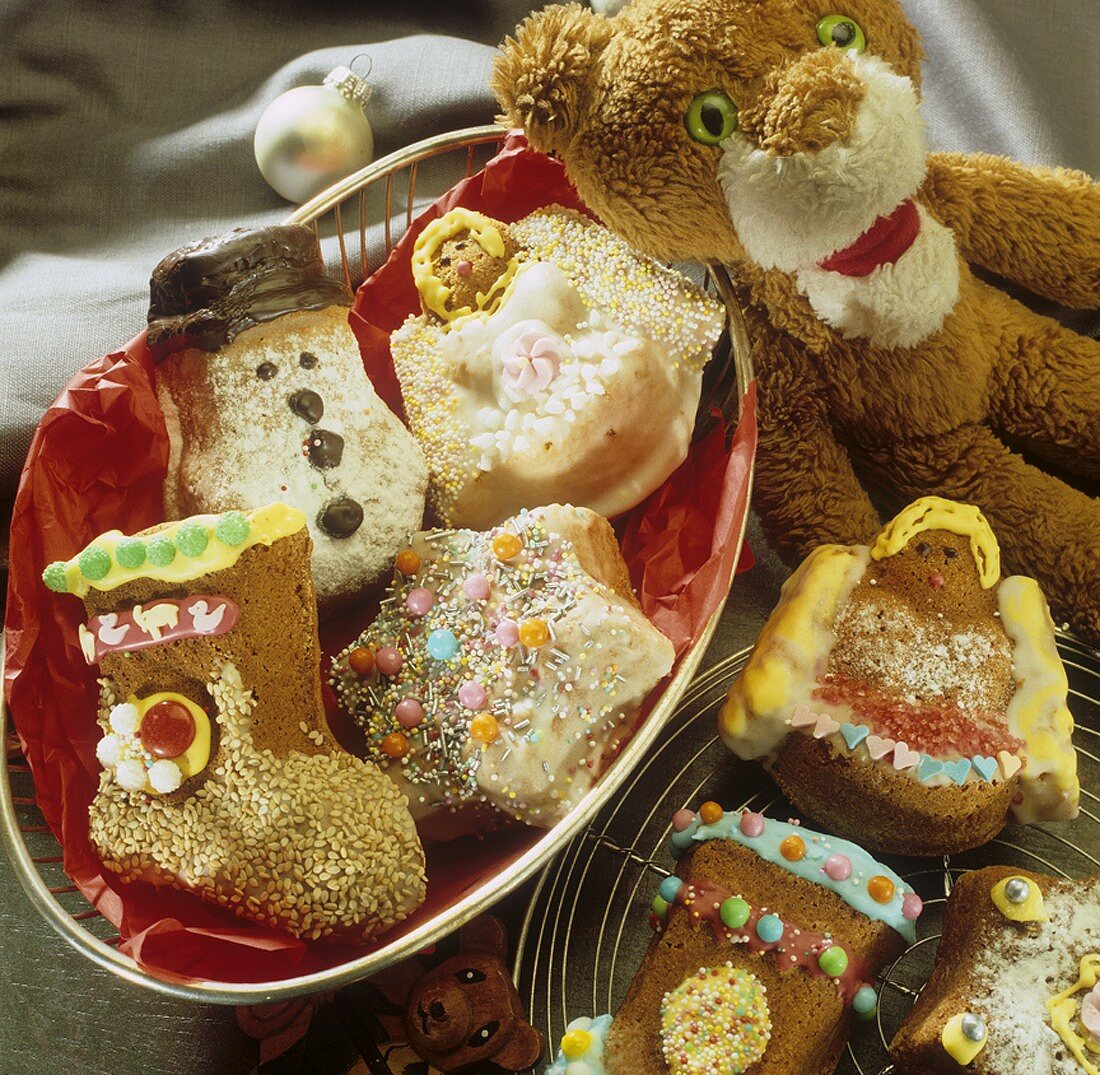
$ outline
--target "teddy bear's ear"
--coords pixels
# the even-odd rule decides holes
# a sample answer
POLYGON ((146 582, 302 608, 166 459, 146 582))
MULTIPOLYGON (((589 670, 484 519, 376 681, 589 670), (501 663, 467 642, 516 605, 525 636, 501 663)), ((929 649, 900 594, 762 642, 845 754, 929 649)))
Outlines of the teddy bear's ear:
POLYGON ((563 150, 577 131, 585 83, 599 55, 614 33, 612 21, 576 3, 552 6, 531 15, 517 29, 515 37, 506 39, 496 60, 491 86, 503 110, 502 119, 510 125, 523 127, 531 146, 546 153, 563 150))
POLYGON ((459 952, 495 957, 503 962, 507 957, 507 934, 503 923, 493 915, 482 915, 461 928, 459 932, 459 952))

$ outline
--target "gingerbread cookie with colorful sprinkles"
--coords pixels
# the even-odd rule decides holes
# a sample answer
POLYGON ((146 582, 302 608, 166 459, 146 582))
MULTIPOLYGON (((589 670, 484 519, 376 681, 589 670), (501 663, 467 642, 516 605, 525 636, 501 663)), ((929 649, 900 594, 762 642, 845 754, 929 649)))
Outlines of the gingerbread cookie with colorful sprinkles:
POLYGON ((391 335, 391 351, 411 429, 430 462, 429 505, 444 525, 479 528, 494 526, 525 507, 558 502, 587 506, 609 517, 630 509, 657 488, 687 456, 700 396, 703 369, 724 327, 724 307, 682 276, 638 254, 596 222, 574 212, 551 206, 507 225, 465 208, 454 209, 428 225, 416 240, 411 266, 423 308, 391 335))
POLYGON ((49 565, 43 576, 49 589, 83 598, 88 617, 77 633, 85 661, 99 667, 101 736, 95 753, 104 769, 89 814, 89 835, 105 866, 127 882, 143 881, 192 891, 247 918, 306 939, 335 938, 359 942, 406 917, 424 899, 424 856, 405 800, 377 768, 340 750, 328 731, 321 699, 316 607, 309 571, 310 541, 303 512, 278 503, 249 512, 231 511, 157 526, 130 537, 115 530, 102 535, 70 560, 49 565))
POLYGON ((606 762, 633 730, 632 720, 649 691, 671 669, 674 648, 637 607, 614 535, 605 519, 586 509, 554 505, 523 513, 488 531, 452 530, 421 532, 397 558, 394 581, 377 618, 333 661, 331 683, 343 707, 364 730, 368 754, 403 788, 424 835, 442 837, 485 827, 487 813, 548 827, 564 816, 596 780, 606 762))
POLYGON ((1067 685, 1046 603, 1035 581, 1019 575, 1001 579, 997 541, 980 511, 973 507, 928 496, 910 505, 885 527, 872 546, 823 546, 813 552, 784 585, 781 599, 758 638, 745 670, 733 685, 719 721, 723 740, 738 757, 762 759, 791 801, 838 832, 859 837, 867 846, 897 853, 929 855, 965 850, 991 840, 1009 817, 1020 822, 1075 817, 1079 794, 1067 685))

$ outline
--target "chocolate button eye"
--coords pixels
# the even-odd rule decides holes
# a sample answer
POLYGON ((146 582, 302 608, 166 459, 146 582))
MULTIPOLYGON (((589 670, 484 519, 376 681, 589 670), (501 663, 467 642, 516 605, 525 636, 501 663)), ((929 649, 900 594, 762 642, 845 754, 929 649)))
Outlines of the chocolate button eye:
POLYGON ((926 542, 921 542, 916 545, 916 552, 923 557, 927 557, 932 550, 932 546, 926 542))
POLYGON ((945 558, 949 560, 956 558, 958 555, 958 551, 953 547, 945 547, 944 552, 945 558))
POLYGON ((306 440, 306 445, 308 456, 312 465, 320 470, 338 466, 341 461, 344 448, 344 439, 338 434, 324 430, 314 430, 306 440))
POLYGON ((299 364, 302 369, 314 369, 318 364, 318 359, 316 355, 310 352, 301 352, 299 359, 299 364))
POLYGON ((289 398, 289 405, 292 411, 310 423, 315 423, 323 417, 324 411, 324 404, 322 399, 315 391, 304 389, 296 392, 289 398))
POLYGON ((265 381, 270 380, 276 375, 277 368, 272 362, 264 362, 257 367, 256 372, 258 378, 265 381))
POLYGON ((334 538, 348 537, 358 529, 363 520, 363 510, 361 505, 353 499, 344 497, 329 502, 318 516, 317 525, 325 533, 334 538))

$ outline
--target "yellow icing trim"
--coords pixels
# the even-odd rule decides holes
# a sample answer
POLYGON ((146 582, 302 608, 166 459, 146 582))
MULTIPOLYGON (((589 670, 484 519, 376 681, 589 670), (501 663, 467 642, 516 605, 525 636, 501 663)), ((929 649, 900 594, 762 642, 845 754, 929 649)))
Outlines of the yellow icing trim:
POLYGON ((941 1034, 941 1044, 950 1057, 958 1064, 964 1066, 970 1063, 981 1051, 986 1045, 988 1038, 988 1034, 983 1035, 982 1040, 976 1042, 967 1037, 962 1030, 962 1023, 966 1013, 954 1015, 946 1024, 941 1034))
MULTIPOLYGON (((190 698, 175 692, 160 692, 141 699, 132 696, 127 700, 136 707, 139 715, 138 734, 139 736, 141 722, 148 711, 160 702, 171 701, 184 705, 191 713, 195 721, 195 738, 183 755, 168 759, 179 767, 184 781, 201 772, 209 762, 211 742, 211 728, 208 714, 190 698)), ((145 791, 153 795, 160 794, 147 781, 145 791)))
MULTIPOLYGON (((198 556, 189 556, 177 549, 171 562, 162 566, 151 564, 147 558, 138 568, 127 568, 119 565, 116 553, 118 545, 129 537, 120 531, 112 530, 101 535, 70 560, 52 565, 47 571, 58 569, 64 572, 64 591, 83 598, 91 589, 109 591, 136 579, 149 579, 168 582, 185 582, 233 566, 245 550, 256 545, 269 545, 304 528, 307 519, 301 511, 279 502, 243 514, 249 523, 248 536, 237 545, 226 544, 216 536, 215 527, 225 515, 205 514, 171 523, 158 532, 140 537, 146 543, 162 538, 172 541, 183 526, 192 525, 203 527, 209 537, 205 548, 198 556), (101 549, 110 555, 112 566, 102 578, 90 580, 80 571, 79 560, 82 555, 92 549, 101 549)), ((51 584, 52 589, 62 588, 51 584)))
POLYGON ((447 322, 453 323, 477 313, 491 314, 500 304, 518 268, 518 259, 513 257, 488 292, 476 294, 476 310, 468 306, 449 311, 446 304, 452 290, 436 275, 433 264, 438 251, 445 242, 467 229, 472 239, 491 257, 500 258, 504 256, 505 246, 498 222, 480 213, 459 206, 429 224, 418 237, 413 248, 411 263, 414 282, 426 308, 447 322))
POLYGON ((1023 823, 1054 819, 1068 819, 1077 816, 1080 791, 1076 755, 1072 742, 1074 722, 1067 705, 1068 681, 1055 644, 1053 625, 1043 594, 1035 580, 1024 576, 1011 576, 1002 581, 996 593, 1002 626, 1013 644, 1013 675, 1018 685, 1005 714, 1009 732, 1025 742, 1025 763, 1019 775, 1020 801, 1012 807, 1014 818, 1023 823))
POLYGON ((1017 922, 1048 922, 1049 917, 1046 911, 1040 886, 1031 879, 1019 876, 1005 877, 991 889, 991 899, 998 910, 1006 919, 1017 922), (1027 884, 1029 891, 1028 898, 1021 903, 1014 903, 1007 898, 1006 887, 1011 881, 1022 881, 1027 884))
POLYGON ((872 558, 877 561, 897 553, 917 535, 925 531, 942 529, 969 539, 970 550, 977 566, 982 587, 989 590, 1000 578, 999 546, 988 522, 977 507, 932 496, 917 499, 904 509, 879 533, 871 552, 872 558))
POLYGON ((868 565, 866 546, 824 545, 812 551, 783 586, 780 600, 759 635, 745 670, 732 686, 719 718, 719 729, 727 746, 741 757, 756 758, 771 752, 789 731, 785 723, 804 688, 815 679, 817 663, 828 651, 836 617, 868 565))
POLYGON ((1100 954, 1093 953, 1083 957, 1080 962, 1078 979, 1072 986, 1046 1001, 1053 1027, 1087 1075, 1100 1075, 1100 1070, 1086 1055, 1086 1048, 1095 1053, 1100 1050, 1071 1027, 1071 1021, 1078 1011, 1077 1002, 1072 999, 1074 994, 1082 990, 1091 990, 1096 986, 1100 972, 1100 954))

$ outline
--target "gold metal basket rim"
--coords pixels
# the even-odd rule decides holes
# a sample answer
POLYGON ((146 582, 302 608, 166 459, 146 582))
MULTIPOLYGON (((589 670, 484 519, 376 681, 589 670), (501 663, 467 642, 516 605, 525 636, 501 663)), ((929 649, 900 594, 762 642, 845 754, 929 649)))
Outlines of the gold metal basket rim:
MULTIPOLYGON (((219 1004, 257 1004, 344 987, 435 944, 528 880, 590 822, 660 733, 692 679, 706 651, 722 612, 723 603, 708 622, 698 642, 687 651, 652 711, 605 774, 572 811, 504 871, 473 889, 448 909, 401 936, 335 968, 271 982, 241 983, 166 980, 144 970, 106 941, 90 933, 85 923, 99 912, 72 913, 64 908, 41 874, 42 857, 31 856, 16 814, 10 763, 6 757, 0 787, 0 835, 19 880, 33 905, 63 938, 95 964, 125 980, 180 999, 219 1004)), ((286 218, 286 223, 310 223, 318 234, 321 220, 333 213, 345 279, 352 286, 355 275, 366 275, 366 213, 363 193, 375 184, 385 180, 385 245, 387 257, 393 246, 392 204, 394 176, 407 169, 409 177, 405 214, 406 230, 413 220, 417 166, 422 162, 456 150, 466 150, 466 176, 472 174, 475 149, 503 142, 509 132, 489 124, 443 133, 403 147, 327 189, 286 218), (357 197, 359 202, 360 274, 351 271, 342 211, 348 201, 357 197)), ((746 331, 729 277, 720 265, 707 265, 708 274, 727 309, 731 354, 739 395, 744 395, 753 375, 746 331)), ((1 700, 0 727, 6 734, 11 715, 1 700)), ((749 498, 737 543, 738 556, 744 541, 749 498)), ((0 637, 0 682, 3 675, 3 641, 0 637)))

